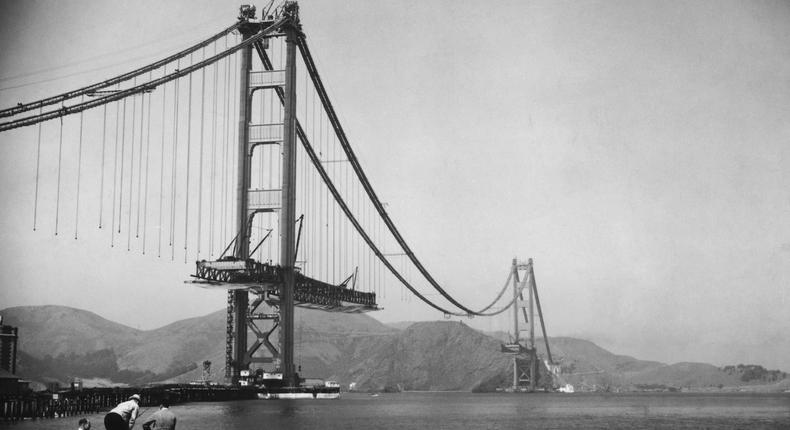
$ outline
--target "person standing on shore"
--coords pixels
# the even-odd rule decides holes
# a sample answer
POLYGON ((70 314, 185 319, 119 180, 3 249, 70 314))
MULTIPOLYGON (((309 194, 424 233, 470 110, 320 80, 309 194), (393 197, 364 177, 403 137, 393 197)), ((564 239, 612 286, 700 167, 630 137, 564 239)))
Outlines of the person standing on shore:
POLYGON ((162 400, 162 402, 159 410, 149 417, 142 425, 144 430, 175 430, 176 424, 176 416, 169 409, 170 404, 168 399, 162 400))
POLYGON ((139 412, 139 404, 141 400, 140 396, 138 394, 134 394, 125 402, 120 403, 105 416, 104 420, 105 430, 131 430, 134 426, 134 424, 139 412))

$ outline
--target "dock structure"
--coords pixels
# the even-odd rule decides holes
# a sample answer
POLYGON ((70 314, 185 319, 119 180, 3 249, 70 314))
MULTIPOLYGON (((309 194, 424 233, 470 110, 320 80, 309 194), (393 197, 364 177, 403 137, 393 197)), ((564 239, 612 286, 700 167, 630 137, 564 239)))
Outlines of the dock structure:
POLYGON ((99 388, 73 389, 54 392, 41 392, 20 394, 0 395, 0 420, 9 421, 17 421, 25 419, 40 419, 82 415, 107 412, 121 402, 125 401, 133 394, 139 394, 141 398, 140 406, 145 407, 158 406, 165 397, 172 404, 191 402, 242 400, 257 398, 255 390, 237 386, 190 384, 171 384, 148 387, 99 388))

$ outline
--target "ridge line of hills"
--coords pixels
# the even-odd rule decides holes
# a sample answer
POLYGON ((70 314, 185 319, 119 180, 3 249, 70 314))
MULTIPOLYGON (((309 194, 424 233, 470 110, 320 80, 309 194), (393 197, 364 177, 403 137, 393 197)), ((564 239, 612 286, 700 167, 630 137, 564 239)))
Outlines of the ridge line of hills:
MULTIPOLYGON (((303 377, 337 380, 346 386, 353 382, 361 390, 405 389, 410 390, 489 390, 510 384, 512 360, 501 352, 497 333, 486 334, 459 322, 440 321, 396 324, 392 327, 364 314, 342 314, 296 309, 295 356, 303 377)), ((61 306, 47 305, 8 308, 0 311, 6 324, 19 327, 19 351, 17 369, 19 376, 41 383, 54 382, 66 383, 73 378, 83 379, 86 386, 124 383, 136 385, 158 382, 187 382, 201 379, 203 360, 212 361, 212 379, 220 382, 224 373, 225 309, 207 315, 185 319, 151 330, 140 330, 110 321, 92 312, 61 306)), ((571 383, 578 390, 663 390, 667 389, 765 391, 784 391, 790 389, 790 380, 785 372, 768 370, 756 365, 718 367, 703 363, 663 363, 614 354, 586 340, 564 337, 549 337, 555 361, 560 360, 563 374, 558 383, 571 383)), ((538 344, 538 355, 546 356, 542 342, 538 344)))

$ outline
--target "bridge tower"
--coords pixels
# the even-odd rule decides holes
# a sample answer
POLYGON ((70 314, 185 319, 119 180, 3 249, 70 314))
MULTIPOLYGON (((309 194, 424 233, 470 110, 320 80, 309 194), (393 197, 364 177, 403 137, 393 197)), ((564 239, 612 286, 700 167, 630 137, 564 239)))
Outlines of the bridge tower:
MULTIPOLYGON (((294 369, 294 305, 295 271, 296 133, 296 45, 299 28, 298 5, 294 2, 288 2, 283 11, 289 18, 280 30, 286 37, 286 57, 284 91, 284 120, 282 124, 258 124, 257 127, 282 127, 281 132, 272 134, 281 138, 251 139, 250 134, 253 97, 257 91, 279 87, 281 83, 274 79, 258 79, 266 84, 250 84, 251 75, 271 72, 252 72, 253 44, 242 49, 239 74, 240 79, 238 146, 237 211, 236 229, 237 233, 233 254, 236 261, 247 261, 250 257, 249 247, 250 227, 256 212, 279 212, 280 249, 279 260, 281 268, 279 313, 275 314, 254 314, 254 308, 264 300, 262 296, 257 297, 250 310, 248 289, 237 289, 229 291, 229 332, 232 336, 232 354, 227 354, 226 370, 233 369, 230 378, 233 383, 238 383, 241 372, 249 369, 250 363, 255 361, 274 362, 279 367, 287 386, 297 385, 294 369), (282 144, 282 185, 280 190, 251 190, 251 162, 254 151, 266 144, 282 144), (275 327, 280 326, 280 350, 275 349, 268 339, 271 331, 264 335, 255 324, 255 319, 272 320, 275 327), (252 355, 262 344, 267 346, 273 358, 255 360, 252 355), (248 348, 247 330, 248 326, 259 337, 252 347, 248 348), (250 197, 260 200, 261 195, 266 195, 269 205, 250 204, 250 197)), ((255 22, 255 6, 242 6, 239 19, 243 21, 239 29, 245 41, 272 23, 267 21, 255 22)))
POLYGON ((294 368, 294 307, 298 307, 348 313, 357 313, 377 310, 376 294, 348 288, 346 281, 338 285, 311 278, 296 268, 297 241, 296 218, 297 136, 309 147, 309 142, 299 126, 296 114, 297 93, 296 88, 297 47, 302 50, 303 37, 299 20, 297 3, 288 1, 274 15, 256 19, 254 6, 242 6, 238 26, 244 42, 255 39, 241 48, 239 96, 237 205, 236 236, 228 247, 233 246, 233 254, 226 257, 224 251, 217 261, 197 261, 192 283, 228 289, 225 377, 231 383, 241 385, 249 383, 250 364, 257 363, 274 365, 270 373, 281 374, 283 387, 297 387, 300 382, 294 368), (280 236, 279 262, 261 262, 253 260, 250 248, 251 228, 255 215, 261 213, 277 214, 278 219, 277 231, 280 236), (281 181, 279 187, 251 188, 253 155, 266 145, 279 145, 281 181), (253 97, 260 97, 263 91, 270 91, 272 98, 279 98, 283 108, 283 122, 265 123, 264 115, 253 119, 253 97), (277 71, 265 51, 272 37, 285 38, 285 61, 277 71), (260 58, 264 70, 252 70, 252 56, 255 51, 260 58), (279 335, 279 343, 269 340, 276 330, 279 335), (248 343, 248 330, 254 334, 256 340, 248 343), (256 353, 263 347, 263 354, 256 353), (259 312, 259 306, 267 309, 259 312))
POLYGON ((538 298, 532 258, 525 263, 513 258, 511 271, 513 286, 513 322, 514 338, 512 343, 502 345, 502 352, 512 355, 513 374, 512 381, 512 391, 535 391, 539 375, 538 358, 535 340, 535 312, 536 306, 541 324, 549 363, 553 363, 546 333, 540 303, 538 298), (522 330, 520 326, 520 318, 527 326, 527 334, 525 339, 521 339, 522 330), (525 302, 524 298, 523 289, 527 289, 528 297, 525 302), (522 276, 519 271, 524 271, 522 276))

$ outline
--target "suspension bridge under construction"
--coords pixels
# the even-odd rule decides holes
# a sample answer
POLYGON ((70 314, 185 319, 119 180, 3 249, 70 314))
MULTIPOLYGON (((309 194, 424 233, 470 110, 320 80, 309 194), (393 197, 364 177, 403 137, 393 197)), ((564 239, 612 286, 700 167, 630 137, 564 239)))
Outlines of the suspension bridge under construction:
MULTIPOLYGON (((301 386, 294 359, 294 307, 302 307, 331 312, 356 313, 377 311, 385 279, 393 279, 408 293, 445 316, 490 317, 513 311, 513 340, 502 345, 502 352, 513 357, 513 389, 535 390, 540 360, 536 354, 535 321, 539 321, 543 339, 547 339, 532 261, 513 260, 504 285, 488 305, 477 310, 462 303, 431 274, 407 243, 374 190, 345 133, 309 49, 296 1, 259 11, 254 6, 242 6, 237 20, 230 26, 200 42, 156 62, 82 88, 0 110, 0 133, 23 127, 36 128, 36 166, 32 229, 39 229, 41 204, 54 205, 55 234, 80 236, 80 220, 89 217, 108 235, 110 245, 166 258, 197 262, 186 283, 206 288, 227 290, 226 383, 240 387, 251 383, 250 372, 256 369, 275 376, 284 392, 297 392, 301 386), (43 202, 39 196, 43 175, 56 175, 55 200, 43 202), (98 206, 95 218, 81 212, 81 194, 94 191, 98 206), (42 157, 57 154, 56 172, 42 169, 42 157), (57 129, 57 139, 42 139, 42 128, 57 129), (67 210, 73 223, 66 227, 61 219, 67 210), (96 173, 82 170, 93 164, 100 166, 96 173), (76 198, 62 198, 67 186, 76 198), (76 165, 64 166, 73 157, 76 165)), ((547 341, 545 367, 557 373, 547 341)))

